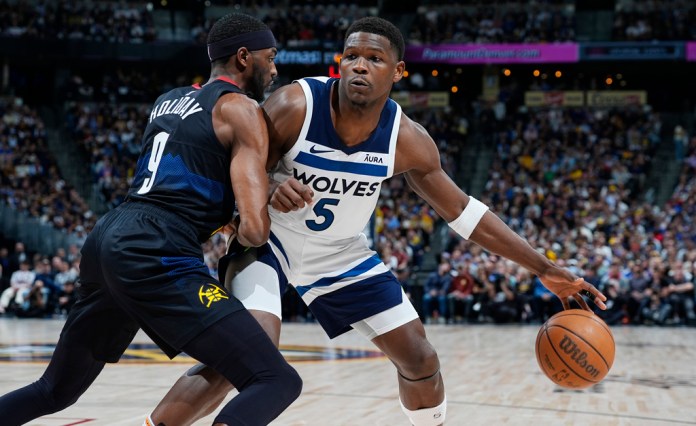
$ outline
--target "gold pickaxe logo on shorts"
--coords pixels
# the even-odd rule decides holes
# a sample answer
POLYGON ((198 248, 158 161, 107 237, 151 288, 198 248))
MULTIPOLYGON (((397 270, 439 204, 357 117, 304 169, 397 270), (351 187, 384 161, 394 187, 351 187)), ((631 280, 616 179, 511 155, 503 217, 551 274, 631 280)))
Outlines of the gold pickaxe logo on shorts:
POLYGON ((225 299, 229 299, 229 297, 226 293, 225 290, 214 284, 208 282, 208 284, 201 286, 199 290, 199 298, 202 304, 209 308, 213 302, 217 302, 225 299))

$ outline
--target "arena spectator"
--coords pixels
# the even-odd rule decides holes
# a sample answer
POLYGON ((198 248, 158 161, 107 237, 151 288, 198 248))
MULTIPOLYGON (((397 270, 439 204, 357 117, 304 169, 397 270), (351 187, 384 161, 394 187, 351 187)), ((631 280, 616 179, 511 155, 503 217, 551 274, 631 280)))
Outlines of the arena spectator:
POLYGON ((455 323, 468 322, 472 320, 472 307, 474 303, 474 289, 475 281, 473 277, 469 272, 469 263, 465 261, 456 265, 456 275, 452 278, 450 290, 447 296, 450 319, 455 323))
POLYGON ((4 314, 9 310, 15 310, 20 308, 24 302, 35 280, 35 273, 30 270, 30 265, 28 260, 24 260, 20 262, 20 266, 18 270, 12 273, 10 280, 10 287, 4 290, 0 296, 0 314, 4 314))
POLYGON ((429 275, 424 287, 424 291, 422 304, 426 322, 435 321, 441 323, 445 323, 448 317, 447 304, 448 306, 447 297, 452 281, 451 266, 448 259, 443 259, 436 270, 429 275))

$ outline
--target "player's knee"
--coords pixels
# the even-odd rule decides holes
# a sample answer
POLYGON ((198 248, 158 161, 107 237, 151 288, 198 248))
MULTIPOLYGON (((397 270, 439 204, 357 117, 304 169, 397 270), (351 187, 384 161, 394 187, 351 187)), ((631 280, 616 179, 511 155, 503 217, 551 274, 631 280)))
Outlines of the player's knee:
POLYGON ((288 364, 286 364, 278 378, 278 390, 281 395, 281 397, 290 403, 299 397, 303 386, 303 382, 302 379, 295 369, 288 364))
POLYGON ((273 395, 275 399, 279 399, 283 401, 288 405, 294 401, 300 394, 302 389, 303 383, 301 378, 294 368, 285 362, 268 369, 263 373, 257 376, 254 381, 248 383, 240 388, 240 391, 255 382, 265 387, 269 393, 273 395))
POLYGON ((399 361, 395 362, 400 375, 409 380, 418 380, 429 377, 438 372, 440 367, 438 355, 434 348, 429 344, 421 345, 421 350, 417 351, 410 351, 407 358, 399 361))

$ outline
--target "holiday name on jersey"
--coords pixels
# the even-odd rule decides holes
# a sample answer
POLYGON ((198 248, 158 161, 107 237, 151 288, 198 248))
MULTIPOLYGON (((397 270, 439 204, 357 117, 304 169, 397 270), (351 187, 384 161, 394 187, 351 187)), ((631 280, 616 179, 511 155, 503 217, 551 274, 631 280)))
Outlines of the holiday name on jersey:
POLYGON ((176 114, 180 116, 182 120, 185 119, 192 114, 203 111, 199 103, 195 102, 195 99, 185 95, 185 97, 179 98, 172 100, 167 100, 159 104, 155 105, 150 115, 149 122, 150 122, 157 117, 168 114, 176 114))

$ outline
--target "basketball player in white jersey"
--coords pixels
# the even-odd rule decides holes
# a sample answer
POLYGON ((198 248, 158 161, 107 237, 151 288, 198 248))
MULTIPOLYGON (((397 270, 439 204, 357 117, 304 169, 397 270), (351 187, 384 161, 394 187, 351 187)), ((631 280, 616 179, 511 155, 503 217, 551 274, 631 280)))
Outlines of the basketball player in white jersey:
MULTIPOLYGON (((441 168, 438 148, 423 127, 409 119, 389 96, 392 85, 402 79, 404 42, 398 29, 383 19, 370 17, 358 20, 348 29, 340 67, 341 79, 306 78, 275 91, 264 104, 270 139, 269 164, 274 165, 271 177, 277 184, 270 200, 271 232, 269 244, 258 249, 254 262, 231 279, 233 292, 255 316, 277 344, 281 322, 281 295, 288 282, 294 286, 328 335, 333 338, 353 328, 363 334, 390 358, 396 368, 401 407, 414 426, 442 425, 446 412, 446 397, 438 357, 425 335, 424 327, 396 279, 368 244, 362 231, 374 211, 382 182, 395 174, 404 174, 408 183, 460 235, 529 269, 568 306, 571 297, 585 309, 590 309, 581 294, 587 295, 604 310, 604 295, 587 282, 548 260, 509 228, 482 203, 464 193, 441 168)), ((232 387, 209 368, 196 367, 183 376, 151 415, 156 424, 187 424, 211 411, 232 387)))

